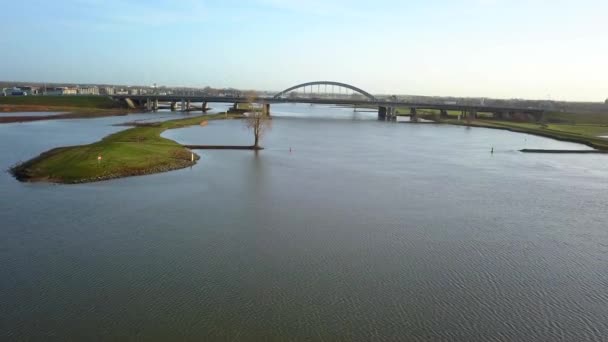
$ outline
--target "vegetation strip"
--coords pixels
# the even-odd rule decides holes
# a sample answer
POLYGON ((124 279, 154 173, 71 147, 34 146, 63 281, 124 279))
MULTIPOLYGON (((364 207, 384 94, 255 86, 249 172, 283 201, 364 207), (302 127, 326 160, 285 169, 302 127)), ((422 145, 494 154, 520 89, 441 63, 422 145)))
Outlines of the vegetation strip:
POLYGON ((608 151, 596 150, 565 150, 543 149, 523 149, 519 151, 521 152, 528 153, 539 153, 560 154, 608 154, 608 151))
POLYGON ((12 96, 8 97, 0 97, 0 113, 25 112, 59 112, 64 114, 37 116, 12 115, 8 116, 0 115, 0 123, 9 123, 65 119, 88 118, 124 115, 131 111, 126 108, 123 104, 108 97, 98 96, 12 96))
POLYGON ((241 117, 237 115, 213 114, 163 122, 153 125, 148 124, 132 128, 110 135, 95 143, 86 145, 56 148, 46 152, 33 159, 11 168, 11 172, 19 181, 44 181, 68 184, 92 182, 132 176, 157 173, 184 168, 194 165, 199 157, 185 147, 172 140, 166 139, 160 136, 165 130, 185 127, 200 124, 201 121, 241 117))
MULTIPOLYGON (((581 113, 547 112, 542 122, 536 122, 493 119, 489 113, 478 113, 479 117, 469 122, 465 118, 457 119, 461 115, 461 111, 447 111, 447 117, 441 117, 439 110, 421 110, 418 114, 420 118, 433 121, 436 123, 462 126, 498 129, 546 137, 557 140, 578 143, 600 150, 608 150, 608 139, 600 137, 608 134, 608 113, 581 113)), ((409 108, 398 108, 399 116, 409 116, 409 108)))
MULTIPOLYGON (((540 124, 487 120, 475 120, 470 123, 449 119, 447 120, 441 120, 440 123, 445 123, 454 125, 495 129, 505 130, 513 132, 530 134, 568 142, 578 143, 600 150, 608 150, 608 139, 599 138, 595 136, 591 136, 585 133, 587 132, 579 133, 570 132, 565 130, 552 129, 556 126, 563 126, 563 129, 573 128, 586 125, 548 125, 544 126, 540 124)), ((601 126, 592 126, 599 127, 608 128, 601 126)))
POLYGON ((114 109, 121 105, 119 102, 105 96, 96 96, 78 95, 70 96, 63 95, 61 96, 14 96, 0 97, 0 105, 17 106, 48 106, 59 107, 82 108, 111 109, 114 109))
MULTIPOLYGON (((114 116, 126 116, 129 112, 125 110, 92 110, 84 112, 80 110, 75 112, 74 112, 66 108, 62 108, 57 111, 71 111, 68 113, 54 115, 36 116, 0 116, 0 123, 17 123, 37 121, 68 119, 95 118, 99 117, 114 116)), ((53 111, 54 109, 50 107, 49 111, 53 111)))

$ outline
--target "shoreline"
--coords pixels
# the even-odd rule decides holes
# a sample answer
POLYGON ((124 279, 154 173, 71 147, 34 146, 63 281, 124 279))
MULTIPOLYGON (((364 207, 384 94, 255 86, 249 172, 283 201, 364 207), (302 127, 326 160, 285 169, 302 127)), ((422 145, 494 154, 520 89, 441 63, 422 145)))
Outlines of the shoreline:
MULTIPOLYGON (((185 146, 160 136, 166 130, 193 126, 209 120, 221 120, 226 119, 226 114, 211 114, 182 119, 171 120, 152 125, 136 126, 107 136, 92 144, 53 148, 29 160, 11 167, 9 171, 19 182, 46 182, 60 184, 76 184, 89 183, 107 180, 160 173, 186 168, 195 165, 200 157, 185 146)), ((228 115, 230 119, 243 117, 239 115, 228 115)))
POLYGON ((568 150, 548 149, 523 149, 518 151, 525 153, 548 154, 608 154, 608 151, 602 150, 568 150))
POLYGON ((459 123, 442 121, 443 122, 434 122, 438 124, 446 124, 456 126, 483 128, 502 130, 511 131, 509 132, 528 134, 548 138, 560 141, 575 143, 581 144, 592 148, 599 151, 608 151, 608 138, 605 141, 600 138, 581 136, 575 136, 566 132, 553 132, 541 131, 540 129, 524 128, 520 128, 512 126, 507 126, 499 122, 487 125, 477 122, 468 123, 464 122, 459 123), (596 140, 598 141, 591 141, 596 140))
MULTIPOLYGON (((92 144, 52 148, 27 161, 11 167, 8 171, 20 182, 46 182, 62 184, 73 184, 88 183, 127 177, 161 173, 181 169, 195 165, 200 158, 191 150, 262 150, 251 146, 229 145, 202 145, 180 144, 172 140, 161 137, 163 131, 197 125, 206 125, 206 121, 242 118, 243 115, 234 113, 230 114, 219 113, 159 122, 138 123, 134 121, 123 125, 132 127, 107 136, 92 144)), ((439 121, 434 123, 456 126, 496 129, 545 137, 551 139, 581 144, 594 148, 594 150, 553 150, 529 149, 519 150, 523 153, 559 153, 604 154, 608 153, 608 141, 603 145, 597 145, 586 137, 567 136, 566 132, 560 135, 553 132, 543 132, 539 129, 509 126, 500 123, 439 121)), ((45 117, 31 117, 36 119, 45 117)))
POLYGON ((140 111, 127 108, 125 105, 108 97, 102 96, 93 96, 80 95, 76 96, 38 96, 16 97, 0 97, 0 124, 49 120, 88 118, 125 115, 140 111), (57 114, 49 115, 34 116, 17 114, 13 115, 9 113, 20 113, 23 112, 54 112, 57 114))
POLYGON ((12 106, 12 110, 2 110, 4 105, 0 105, 0 124, 16 123, 51 120, 71 119, 94 118, 116 116, 125 116, 132 113, 138 113, 142 111, 125 109, 121 108, 113 109, 85 108, 71 107, 55 107, 51 106, 37 107, 32 107, 28 106, 20 107, 12 106), (54 112, 59 114, 34 116, 30 115, 3 115, 6 113, 20 113, 22 112, 54 112))
MULTIPOLYGON (((139 113, 142 111, 123 108, 68 107, 64 106, 22 104, 0 104, 0 124, 11 123, 18 123, 51 120, 96 118, 114 116, 125 116, 132 113, 139 113), (15 115, 17 116, 3 116, 2 113, 21 112, 23 111, 38 112, 60 112, 58 114, 39 116, 15 115)), ((488 121, 477 120, 470 123, 453 119, 441 119, 437 120, 437 116, 429 117, 422 116, 422 118, 432 121, 423 123, 428 124, 445 124, 457 126, 474 127, 505 130, 517 133, 529 134, 567 142, 578 143, 599 150, 608 151, 608 139, 603 139, 595 136, 585 135, 563 131, 554 131, 540 127, 517 127, 518 122, 488 120, 488 121)), ((244 109, 230 109, 227 114, 230 115, 241 115, 248 110, 244 109)), ((82 98, 67 98, 65 97, 61 100, 74 101, 82 98)))
POLYGON ((34 164, 54 155, 62 152, 70 148, 79 147, 81 146, 70 146, 68 147, 60 147, 52 149, 42 153, 38 156, 31 159, 26 162, 13 167, 8 171, 19 181, 25 183, 40 183, 44 182, 48 183, 69 185, 72 184, 81 184, 98 182, 136 176, 141 176, 167 172, 181 169, 195 165, 200 158, 201 157, 195 154, 194 162, 187 162, 182 164, 162 165, 153 168, 139 169, 134 169, 130 171, 114 174, 112 173, 100 175, 96 177, 77 179, 68 181, 50 176, 34 177, 29 177, 27 174, 27 169, 20 169, 26 164, 34 164))

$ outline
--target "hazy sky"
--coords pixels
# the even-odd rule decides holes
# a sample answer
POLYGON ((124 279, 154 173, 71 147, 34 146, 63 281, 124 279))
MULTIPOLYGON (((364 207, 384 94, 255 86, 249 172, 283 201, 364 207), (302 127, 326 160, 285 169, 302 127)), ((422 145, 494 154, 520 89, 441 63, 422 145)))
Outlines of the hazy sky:
POLYGON ((374 93, 392 93, 425 95, 539 98, 603 101, 608 95, 608 0, 428 0, 424 1, 388 0, 55 0, 0 0, 0 80, 45 81, 88 83, 154 84, 249 88, 279 90, 305 81, 328 80, 347 82, 374 93))

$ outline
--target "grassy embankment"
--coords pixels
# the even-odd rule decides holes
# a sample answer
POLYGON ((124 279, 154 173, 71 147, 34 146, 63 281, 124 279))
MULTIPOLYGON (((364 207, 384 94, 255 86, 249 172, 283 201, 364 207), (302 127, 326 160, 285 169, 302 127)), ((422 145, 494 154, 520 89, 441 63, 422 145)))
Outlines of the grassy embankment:
POLYGON ((0 116, 0 123, 29 121, 36 120, 94 117, 124 114, 129 110, 120 102, 104 96, 7 96, 5 97, 0 97, 0 113, 23 112, 60 112, 65 114, 54 115, 50 116, 28 117, 12 116, 4 115, 0 116))
MULTIPOLYGON (((46 152, 31 160, 12 168, 11 172, 19 181, 46 181, 58 183, 83 183, 139 175, 149 174, 169 171, 187 167, 196 163, 198 156, 192 161, 192 152, 176 142, 159 136, 164 130, 179 128, 198 124, 202 121, 226 118, 224 114, 214 114, 139 126, 110 135, 98 142, 87 145, 57 148, 46 152), (102 160, 97 160, 101 154, 102 160)), ((238 117, 237 115, 229 115, 228 119, 238 117)))
MULTIPOLYGON (((442 123, 467 126, 501 129, 547 137, 559 140, 580 143, 601 150, 608 150, 608 138, 600 138, 600 136, 608 136, 608 113, 604 114, 571 113, 551 112, 545 114, 544 123, 522 122, 503 120, 494 120, 489 114, 481 113, 477 119, 473 120, 469 123, 464 119, 458 120, 459 111, 448 111, 448 118, 439 118, 439 111, 427 110, 425 111, 418 111, 421 117, 442 123)), ((401 108, 399 113, 409 113, 409 109, 401 108)))
POLYGON ((115 108, 115 102, 108 97, 102 96, 69 96, 63 95, 65 96, 12 96, 0 97, 0 104, 5 105, 40 106, 46 106, 66 108, 89 108, 108 109, 115 108))

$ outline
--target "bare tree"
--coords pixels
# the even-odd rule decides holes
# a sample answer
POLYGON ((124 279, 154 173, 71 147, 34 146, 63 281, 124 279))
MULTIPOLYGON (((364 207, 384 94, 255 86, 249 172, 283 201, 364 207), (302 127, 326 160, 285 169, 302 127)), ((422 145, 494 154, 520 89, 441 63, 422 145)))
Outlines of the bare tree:
POLYGON ((271 128, 271 119, 268 110, 268 106, 264 103, 259 104, 255 103, 256 95, 255 93, 251 93, 247 96, 250 107, 250 111, 246 115, 245 124, 248 129, 252 130, 254 137, 254 149, 261 149, 259 143, 265 132, 271 128))

